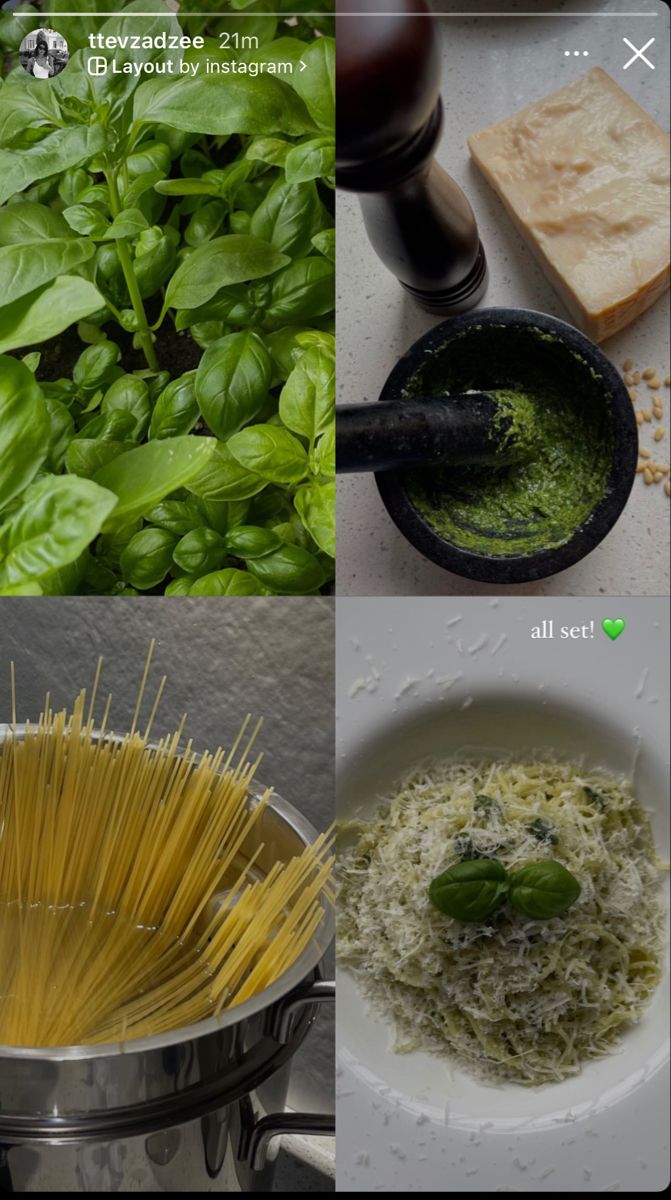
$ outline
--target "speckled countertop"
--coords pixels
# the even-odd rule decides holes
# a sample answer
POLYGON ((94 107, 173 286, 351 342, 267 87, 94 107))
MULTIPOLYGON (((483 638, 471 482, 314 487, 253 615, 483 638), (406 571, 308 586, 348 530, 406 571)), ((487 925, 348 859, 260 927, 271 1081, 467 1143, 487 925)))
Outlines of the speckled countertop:
MULTIPOLYGON (((639 0, 635 3, 573 0, 569 3, 543 3, 546 13, 593 12, 599 17, 538 15, 524 18, 445 17, 444 84, 445 123, 437 158, 466 192, 474 209, 489 263, 490 283, 483 305, 529 308, 568 318, 562 304, 511 223, 496 195, 468 158, 466 135, 518 110, 597 65, 607 70, 662 127, 669 128, 669 10, 661 0, 639 0), (648 49, 655 71, 638 62, 624 72, 622 67, 631 53, 623 42, 625 36, 640 48, 653 35, 656 43, 648 49), (656 15, 636 18, 614 14, 634 11, 656 15), (565 49, 587 51, 578 58, 565 56, 565 49)), ((505 587, 474 583, 443 570, 417 552, 393 525, 382 504, 372 475, 355 475, 338 479, 338 593, 353 595, 436 594, 651 595, 668 593, 668 500, 661 485, 647 486, 639 475, 625 511, 611 533, 586 559, 560 574, 534 584, 505 587)), ((403 352, 438 320, 417 307, 378 260, 366 238, 356 197, 341 191, 337 197, 338 391, 340 402, 375 401, 390 370, 403 352)), ((641 370, 652 365, 664 376, 670 371, 669 293, 603 348, 619 369, 629 356, 641 370)), ((641 445, 653 447, 656 461, 669 462, 671 396, 663 388, 665 438, 655 445, 652 424, 642 425, 641 445)), ((439 0, 434 6, 443 12, 481 9, 528 12, 536 4, 467 4, 439 0)))

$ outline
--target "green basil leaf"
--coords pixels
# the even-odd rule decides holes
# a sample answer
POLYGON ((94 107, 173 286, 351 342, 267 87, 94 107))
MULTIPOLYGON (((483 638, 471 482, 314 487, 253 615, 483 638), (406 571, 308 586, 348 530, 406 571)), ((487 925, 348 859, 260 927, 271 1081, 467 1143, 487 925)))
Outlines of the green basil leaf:
POLYGON ((204 499, 199 497, 193 499, 204 519, 204 523, 224 536, 233 529, 243 524, 247 519, 250 503, 248 498, 233 501, 204 499))
POLYGON ((87 397, 111 381, 110 374, 118 362, 121 355, 120 348, 114 343, 105 339, 85 348, 77 359, 73 371, 73 380, 82 396, 87 397))
POLYGON ((104 396, 101 406, 101 413, 107 417, 114 412, 126 413, 133 419, 124 431, 124 438, 137 442, 145 435, 151 416, 151 403, 149 399, 147 384, 143 379, 135 375, 126 374, 115 380, 104 396))
POLYGON ((334 275, 333 264, 323 257, 309 257, 296 260, 279 272, 272 282, 271 302, 267 312, 267 319, 274 324, 281 324, 304 320, 309 321, 328 313, 334 308, 334 275))
MULTIPOLYGON (((18 78, 23 72, 16 72, 7 81, 2 89, 2 102, 0 106, 0 145, 7 145, 27 129, 35 129, 44 125, 58 125, 62 122, 61 111, 56 96, 51 85, 44 86, 44 81, 29 77, 18 78)), ((12 42, 12 48, 18 45, 27 31, 25 20, 21 20, 20 25, 22 32, 18 39, 12 42)), ((6 16, 3 11, 1 21, 6 16)))
POLYGON ((41 351, 34 351, 23 356, 21 360, 28 368, 34 376, 39 366, 41 359, 41 351))
POLYGON ((304 525, 320 549, 330 556, 335 558, 336 546, 336 506, 335 483, 330 482, 321 484, 312 484, 298 489, 294 498, 295 507, 304 525))
POLYGON ((295 71, 292 76, 292 86, 305 103, 310 115, 319 127, 332 135, 335 122, 335 43, 332 38, 322 37, 311 43, 303 52, 300 60, 305 69, 295 71))
POLYGON ((76 437, 70 443, 67 450, 65 461, 66 468, 69 473, 85 478, 92 478, 105 465, 132 448, 133 444, 122 440, 114 440, 102 441, 97 438, 84 438, 76 437))
POLYGON ((236 557, 243 559, 256 559, 277 549, 282 545, 282 539, 270 529, 249 525, 235 527, 226 535, 225 542, 227 551, 236 557))
POLYGON ((129 449, 134 445, 132 434, 136 426, 136 417, 125 408, 104 413, 99 413, 89 420, 75 436, 75 440, 97 438, 102 443, 125 441, 129 442, 129 449))
POLYGON ((0 359, 0 511, 32 481, 49 453, 50 421, 42 391, 27 366, 14 358, 2 355, 0 359))
POLYGON ((100 561, 109 567, 118 568, 121 554, 131 539, 143 526, 142 518, 137 518, 128 523, 124 523, 120 526, 101 535, 96 545, 96 553, 100 561))
POLYGON ((77 203, 66 208, 63 214, 71 230, 95 238, 103 238, 110 226, 106 217, 99 209, 93 206, 81 203, 77 203))
POLYGON ((0 584, 1 589, 0 593, 3 597, 18 596, 40 596, 44 595, 43 590, 39 584, 28 582, 15 585, 0 584))
POLYGON ((121 212, 114 220, 104 235, 105 240, 121 239, 129 237, 133 238, 148 228, 149 223, 141 211, 137 208, 131 207, 121 212))
POLYGON ((580 884, 564 866, 555 860, 549 860, 544 862, 529 864, 510 875, 510 904, 531 919, 547 920, 559 915, 567 910, 579 897, 581 890, 580 884))
POLYGON ((50 422, 49 445, 49 452, 46 465, 49 471, 58 472, 62 470, 64 463, 67 449, 74 435, 75 427, 73 418, 69 411, 61 401, 52 397, 45 397, 45 403, 50 422))
POLYGON ((43 578, 75 561, 99 532, 105 520, 116 506, 116 497, 109 491, 88 480, 67 476, 47 476, 30 485, 23 496, 21 506, 0 529, 0 589, 25 582, 40 582, 43 578))
POLYGON ((158 170, 163 177, 170 171, 172 159, 169 146, 164 142, 153 140, 146 140, 141 143, 126 160, 126 167, 128 174, 131 178, 137 178, 158 170))
POLYGON ((259 595, 264 594, 264 587, 250 573, 233 568, 226 569, 205 575, 192 583, 188 595, 259 595))
POLYGON ((173 558, 175 563, 188 574, 198 576, 211 572, 222 566, 226 557, 226 548, 224 540, 221 535, 209 528, 196 528, 184 535, 174 548, 173 558))
POLYGON ((174 580, 165 587, 164 595, 169 596, 177 595, 182 596, 190 594, 191 585, 196 581, 190 577, 181 577, 174 580))
POLYGON ((150 426, 150 437, 158 439, 186 434, 190 432, 198 420, 199 410, 196 395, 196 371, 193 370, 170 382, 158 397, 152 414, 150 426))
POLYGON ((304 351, 298 340, 298 336, 302 331, 302 326, 288 326, 268 334, 264 339, 275 368, 274 378, 275 382, 285 381, 289 376, 302 355, 304 351))
POLYGON ((156 189, 161 195, 176 196, 206 196, 215 197, 219 195, 219 189, 216 181, 203 178, 189 178, 167 179, 156 185, 156 189))
POLYGON ((206 526, 207 522, 196 501, 190 498, 184 500, 164 500, 145 513, 147 521, 154 525, 165 529, 174 534, 182 536, 194 529, 206 526))
POLYGON ((197 370, 195 389, 200 412, 210 429, 223 441, 254 419, 263 407, 271 381, 271 359, 261 339, 256 333, 244 331, 231 334, 213 343, 205 352, 197 370))
POLYGON ((250 227, 251 234, 274 246, 276 250, 292 257, 301 257, 308 254, 311 248, 311 238, 318 231, 321 221, 321 204, 314 182, 291 184, 281 176, 273 185, 252 216, 250 227))
MULTIPOLYGON (((280 36, 262 46, 251 49, 242 49, 238 56, 246 62, 259 62, 290 63, 296 70, 306 44, 294 38, 280 36)), ((231 7, 244 10, 252 7, 254 0, 231 0, 231 7)), ((292 79, 292 73, 287 71, 287 79, 292 79)), ((288 4, 285 9, 288 13, 288 4)))
POLYGON ((184 232, 184 239, 187 244, 194 246, 198 246, 210 241, 218 231, 226 214, 225 206, 218 200, 211 200, 200 205, 191 218, 184 232))
POLYGON ((261 161, 269 165, 283 167, 288 153, 292 147, 291 143, 278 138, 266 137, 260 137, 254 139, 246 149, 246 158, 250 160, 261 161))
POLYGON ((202 135, 244 135, 280 132, 289 136, 300 136, 314 128, 305 107, 287 84, 266 74, 255 77, 234 74, 214 76, 201 75, 193 77, 182 77, 168 81, 164 79, 147 80, 136 89, 133 106, 133 119, 142 124, 165 124, 175 129, 202 135))
POLYGON ((79 125, 56 131, 34 146, 19 153, 9 150, 0 150, 0 204, 37 181, 58 174, 91 158, 105 147, 107 138, 106 131, 99 125, 83 126, 79 125))
POLYGON ((305 477, 307 470, 307 455, 305 449, 295 437, 283 428, 268 424, 261 424, 247 427, 231 437, 226 447, 241 466, 271 482, 287 484, 296 483, 305 477))
POLYGON ((235 459, 226 445, 212 441, 213 448, 210 459, 197 479, 188 484, 189 491, 207 501, 225 501, 244 500, 259 493, 267 485, 267 480, 255 472, 248 470, 235 459))
POLYGON ((89 281, 77 276, 63 275, 45 286, 0 309, 0 352, 44 342, 62 332, 71 325, 104 307, 104 298, 89 281))
POLYGON ((180 52, 166 41, 166 48, 160 48, 154 43, 158 35, 178 36, 182 33, 176 16, 167 12, 163 5, 152 14, 153 5, 144 4, 142 0, 134 0, 123 5, 124 13, 110 18, 104 23, 96 22, 89 31, 100 35, 100 44, 90 48, 87 40, 82 39, 82 48, 71 57, 67 68, 51 82, 60 97, 64 108, 69 104, 79 113, 83 104, 102 106, 120 119, 131 93, 138 87, 138 76, 130 67, 160 61, 169 62, 176 73, 179 69, 180 52), (137 13, 145 13, 140 23, 143 44, 132 43, 133 35, 137 35, 138 27, 137 13), (95 62, 102 57, 107 59, 108 69, 97 73, 95 62), (108 36, 114 36, 118 42, 113 49, 105 44, 108 36), (114 74, 111 69, 112 62, 117 69, 114 74), (73 105, 73 100, 79 101, 79 105, 73 105))
POLYGON ((329 178, 335 176, 335 145, 333 137, 323 137, 304 142, 293 148, 286 157, 285 170, 287 182, 295 185, 323 177, 329 178))
POLYGON ((190 436, 169 438, 149 442, 119 456, 95 473, 95 482, 118 496, 118 505, 104 525, 104 532, 126 524, 142 515, 171 492, 191 484, 202 472, 214 448, 212 439, 190 436))
MULTIPOLYGON (((73 168, 63 173, 58 183, 58 196, 66 206, 75 204, 88 192, 91 182, 90 177, 83 168, 73 168)), ((52 200, 51 195, 47 199, 52 200)), ((49 180, 46 185, 49 186, 49 180)))
POLYGON ((301 546, 288 544, 268 554, 248 562, 249 570, 261 583, 280 594, 300 595, 315 591, 327 580, 318 558, 301 546))
POLYGON ((293 369, 280 395, 279 414, 285 426, 312 441, 327 429, 333 420, 335 409, 335 359, 332 353, 321 348, 312 346, 304 352, 293 369))
POLYGON ((53 239, 74 238, 74 233, 61 214, 45 205, 30 201, 20 201, 14 204, 0 208, 0 245, 41 243, 45 239, 53 239))
POLYGON ((123 577, 131 586, 141 591, 155 587, 164 580, 172 564, 172 554, 177 540, 173 534, 163 529, 147 527, 134 534, 122 552, 120 558, 120 566, 123 577))
POLYGON ((287 261, 287 256, 280 253, 271 246, 258 238, 231 234, 214 240, 194 250, 178 267, 168 285, 164 308, 196 308, 210 300, 222 287, 266 276, 279 270, 287 261))
POLYGON ((433 906, 443 913, 463 922, 477 922, 486 920, 505 900, 508 894, 508 881, 505 869, 497 860, 482 859, 465 861, 454 865, 431 881, 429 888, 429 899, 433 906))
POLYGON ((179 310, 176 315, 175 326, 178 331, 207 321, 220 320, 232 325, 241 325, 246 326, 255 323, 256 311, 252 303, 251 288, 243 284, 222 288, 209 302, 194 309, 179 310))
POLYGON ((320 437, 316 445, 313 458, 315 468, 320 475, 330 477, 335 475, 336 465, 336 428, 335 423, 320 437))
POLYGON ((312 245, 331 262, 335 262, 335 251, 336 247, 335 240, 335 228, 331 228, 322 230, 314 235, 311 240, 312 245))

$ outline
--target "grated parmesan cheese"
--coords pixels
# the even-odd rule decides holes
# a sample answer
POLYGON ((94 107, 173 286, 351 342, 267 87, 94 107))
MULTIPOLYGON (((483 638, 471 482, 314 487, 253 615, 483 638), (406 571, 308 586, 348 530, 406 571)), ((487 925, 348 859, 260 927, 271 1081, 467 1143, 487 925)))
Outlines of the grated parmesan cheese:
POLYGON ((660 979, 663 913, 657 887, 663 866, 656 857, 648 821, 626 782, 603 771, 585 772, 579 765, 541 762, 427 763, 419 765, 381 806, 372 822, 352 821, 340 824, 338 953, 342 964, 352 970, 373 1007, 393 1022, 396 1051, 427 1050, 450 1055, 474 1074, 489 1080, 538 1085, 577 1074, 587 1059, 609 1053, 628 1024, 638 1018, 660 979), (463 923, 437 912, 427 899, 430 880, 464 857, 496 857, 509 870, 530 861, 556 858, 581 882, 581 896, 568 912, 548 921, 533 921, 506 905, 483 923, 463 923), (488 806, 475 801, 482 794, 493 801, 488 806))

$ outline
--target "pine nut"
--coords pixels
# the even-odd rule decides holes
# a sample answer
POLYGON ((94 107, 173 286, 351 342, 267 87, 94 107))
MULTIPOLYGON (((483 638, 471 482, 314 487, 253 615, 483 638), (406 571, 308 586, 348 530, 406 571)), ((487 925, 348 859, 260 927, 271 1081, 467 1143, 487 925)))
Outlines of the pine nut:
POLYGON ((646 466, 644 470, 644 481, 646 485, 652 484, 653 478, 653 474, 651 470, 646 466))
POLYGON ((626 358, 623 364, 623 370, 628 372, 632 369, 634 364, 632 358, 626 358))
POLYGON ((665 430, 661 427, 659 427, 655 430, 654 437, 655 442, 659 442, 663 439, 665 435, 665 430))

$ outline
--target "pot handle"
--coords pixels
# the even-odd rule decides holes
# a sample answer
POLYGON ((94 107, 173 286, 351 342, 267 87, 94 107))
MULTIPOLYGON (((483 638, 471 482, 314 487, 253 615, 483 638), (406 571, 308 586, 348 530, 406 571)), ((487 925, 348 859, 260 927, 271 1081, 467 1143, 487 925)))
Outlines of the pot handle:
POLYGON ((318 978, 299 985, 295 990, 276 1004, 272 1032, 272 1036, 283 1045, 290 1041, 293 1019, 297 1012, 308 1006, 335 1002, 335 981, 318 978))
MULTIPOLYGON (((245 1138, 243 1154, 251 1170, 258 1171, 264 1167, 270 1142, 276 1137, 284 1135, 310 1135, 335 1136, 335 1115, 295 1112, 271 1114, 258 1120, 249 1130, 245 1138)), ((335 981, 317 978, 301 985, 277 1004, 272 1032, 273 1037, 283 1044, 289 1041, 294 1017, 304 1007, 335 1002, 335 981)))
POLYGON ((335 1118, 333 1114, 287 1113, 272 1114, 261 1119, 251 1128, 245 1140, 243 1151, 248 1167, 253 1171, 260 1171, 265 1166, 269 1144, 276 1137, 284 1135, 310 1135, 335 1136, 335 1118))

